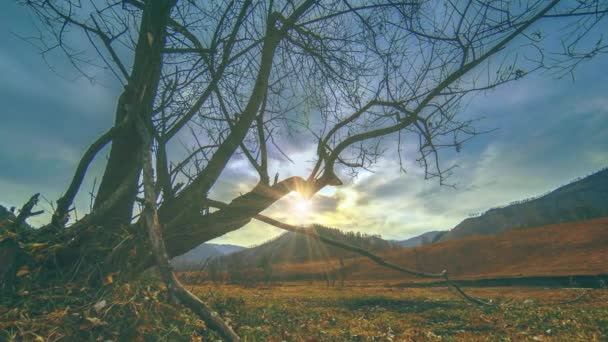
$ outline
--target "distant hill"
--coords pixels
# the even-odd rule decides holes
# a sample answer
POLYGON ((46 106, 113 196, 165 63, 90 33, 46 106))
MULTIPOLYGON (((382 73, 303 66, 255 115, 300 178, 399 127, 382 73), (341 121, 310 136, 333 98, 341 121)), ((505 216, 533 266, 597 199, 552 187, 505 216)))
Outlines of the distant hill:
POLYGON ((173 268, 178 271, 190 271, 200 269, 205 263, 207 259, 219 257, 227 255, 241 251, 245 249, 245 247, 225 244, 212 244, 204 243, 182 255, 173 258, 171 261, 173 268))
POLYGON ((516 202, 504 207, 491 209, 477 217, 467 218, 451 230, 442 235, 438 241, 448 241, 476 235, 494 235, 509 229, 536 227, 552 224, 585 220, 601 217, 608 216, 608 167, 587 177, 575 181, 538 198, 516 202))
POLYGON ((428 244, 433 242, 440 234, 444 233, 444 231, 429 231, 431 232, 426 232, 422 234, 405 240, 395 241, 394 243, 402 247, 416 247, 428 244))
MULTIPOLYGON (((302 262, 351 257, 357 255, 334 247, 328 246, 309 237, 304 235, 292 232, 287 232, 279 236, 258 246, 250 248, 228 256, 221 259, 229 264, 238 262, 240 265, 249 267, 256 266, 262 258, 268 258, 272 264, 302 262)), ((324 227, 316 224, 314 228, 319 235, 327 237, 373 251, 381 251, 392 247, 396 247, 396 245, 376 235, 369 235, 358 232, 347 232, 337 229, 324 227)))
MULTIPOLYGON (((608 217, 591 220, 550 225, 530 229, 511 230, 492 236, 476 236, 409 249, 394 250, 383 255, 390 261, 428 272, 439 272, 446 268, 453 276, 462 277, 536 276, 608 274, 608 217)), ((362 258, 359 274, 352 274, 362 278, 372 278, 382 276, 399 278, 403 276, 396 272, 387 270, 362 258)))
MULTIPOLYGON (((530 229, 511 230, 492 236, 476 236, 411 248, 397 248, 377 253, 386 260, 416 270, 438 273, 445 269, 455 278, 466 279, 505 277, 543 276, 599 275, 608 273, 608 217, 591 220, 551 225, 530 229)), ((334 259, 330 260, 282 264, 275 268, 274 278, 281 281, 298 280, 311 280, 324 281, 323 268, 335 268, 337 263, 334 259)), ((378 265, 363 256, 349 261, 349 280, 392 280, 429 281, 393 271, 378 265)))

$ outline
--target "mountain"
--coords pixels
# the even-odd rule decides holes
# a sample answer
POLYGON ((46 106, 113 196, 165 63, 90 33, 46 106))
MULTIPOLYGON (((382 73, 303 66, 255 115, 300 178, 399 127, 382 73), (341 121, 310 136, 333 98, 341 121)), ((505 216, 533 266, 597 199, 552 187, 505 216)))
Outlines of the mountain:
POLYGON ((428 244, 433 242, 441 234, 445 231, 429 231, 431 232, 426 232, 422 234, 405 240, 393 241, 398 245, 402 247, 416 247, 428 244))
POLYGON ((227 255, 242 251, 246 249, 246 247, 239 246, 227 244, 214 244, 215 249, 219 251, 222 255, 227 255))
MULTIPOLYGON (((608 262, 608 217, 590 220, 550 225, 529 229, 515 229, 491 236, 474 236, 456 240, 430 244, 416 248, 397 248, 376 252, 387 261, 420 271, 436 273, 446 269, 453 278, 475 279, 505 277, 515 277, 597 275, 606 275, 608 262)), ((302 280, 312 280, 323 281, 323 272, 327 269, 336 269, 337 259, 282 264, 275 267, 273 277, 279 281, 302 280)), ((349 261, 348 280, 359 280, 388 281, 392 280, 423 281, 429 280, 403 274, 378 265, 367 258, 363 257, 349 261)))
POLYGON ((174 257, 171 261, 173 268, 178 271, 188 271, 195 270, 202 267, 208 259, 219 257, 242 251, 246 247, 224 244, 212 244, 204 243, 181 255, 174 257))
POLYGON ((608 216, 608 168, 605 169, 561 187, 540 197, 512 203, 504 207, 491 209, 477 217, 468 218, 464 220, 451 230, 442 235, 438 241, 453 240, 476 235, 494 235, 509 229, 537 227, 545 225, 579 221, 608 216))
MULTIPOLYGON (((608 259, 608 217, 590 220, 548 225, 531 229, 515 229, 491 236, 473 236, 457 240, 435 243, 414 249, 406 248, 391 251, 383 254, 386 260, 423 271, 438 273, 445 269, 456 277, 467 277, 484 278, 514 276, 554 276, 607 274, 608 259)), ((377 265, 368 260, 362 259, 357 273, 353 272, 352 277, 364 279, 399 278, 408 277, 377 265)))
MULTIPOLYGON (((347 258, 358 255, 354 253, 346 251, 336 247, 328 246, 323 243, 304 235, 292 232, 287 232, 260 245, 230 255, 221 259, 228 264, 238 264, 239 266, 256 267, 261 259, 268 259, 270 263, 275 264, 314 261, 341 258, 347 258)), ((384 240, 379 235, 369 235, 358 232, 346 232, 338 229, 325 227, 315 224, 314 229, 319 235, 340 241, 372 251, 380 251, 389 249, 392 247, 398 247, 394 243, 384 240)))

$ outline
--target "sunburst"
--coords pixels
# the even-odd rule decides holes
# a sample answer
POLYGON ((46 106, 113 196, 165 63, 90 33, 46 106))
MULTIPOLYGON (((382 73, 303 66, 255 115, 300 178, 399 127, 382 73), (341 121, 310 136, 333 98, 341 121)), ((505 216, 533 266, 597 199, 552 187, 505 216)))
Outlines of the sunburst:
POLYGON ((300 218, 307 217, 312 213, 313 209, 312 201, 308 199, 301 197, 295 197, 297 198, 293 198, 291 205, 291 210, 293 214, 300 218))

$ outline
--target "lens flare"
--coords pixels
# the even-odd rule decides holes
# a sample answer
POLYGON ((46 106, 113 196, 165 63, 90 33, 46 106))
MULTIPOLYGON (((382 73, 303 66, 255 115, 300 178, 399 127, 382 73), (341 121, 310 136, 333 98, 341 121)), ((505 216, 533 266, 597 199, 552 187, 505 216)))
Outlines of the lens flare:
POLYGON ((312 203, 310 200, 303 198, 295 198, 292 203, 292 209, 295 215, 302 217, 308 216, 312 211, 312 203))

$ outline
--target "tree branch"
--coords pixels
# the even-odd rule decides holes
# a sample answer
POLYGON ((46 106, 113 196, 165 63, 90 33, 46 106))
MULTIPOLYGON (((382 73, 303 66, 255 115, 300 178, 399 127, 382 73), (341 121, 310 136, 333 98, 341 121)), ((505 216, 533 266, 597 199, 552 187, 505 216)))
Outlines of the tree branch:
MULTIPOLYGON (((372 261, 379 265, 405 274, 412 275, 423 278, 443 279, 447 285, 453 288, 465 299, 479 305, 495 305, 488 301, 466 294, 459 286, 449 279, 447 270, 444 270, 440 273, 428 273, 406 268, 396 264, 387 261, 375 254, 364 249, 339 241, 319 235, 313 228, 308 228, 296 226, 281 222, 261 214, 258 214, 253 217, 260 221, 276 227, 285 230, 308 236, 329 245, 353 252, 366 257, 372 261)), ((219 201, 210 200, 206 200, 209 205, 219 208, 226 208, 228 205, 219 201)))
POLYGON ((57 207, 52 217, 51 226, 58 228, 63 227, 67 222, 67 218, 66 216, 69 208, 72 204, 75 197, 83 181, 89 166, 97 154, 130 122, 130 115, 129 115, 119 124, 114 126, 101 136, 92 144, 88 148, 80 160, 70 184, 64 195, 57 200, 57 207))
POLYGON ((290 177, 272 186, 259 183, 249 192, 236 198, 232 202, 222 209, 203 216, 200 211, 205 205, 207 199, 201 197, 197 202, 197 210, 183 211, 166 221, 162 221, 164 226, 164 233, 167 243, 168 254, 172 257, 182 254, 204 242, 240 228, 249 222, 255 216, 292 191, 297 191, 307 197, 317 187, 314 182, 308 182, 300 177, 290 177))

